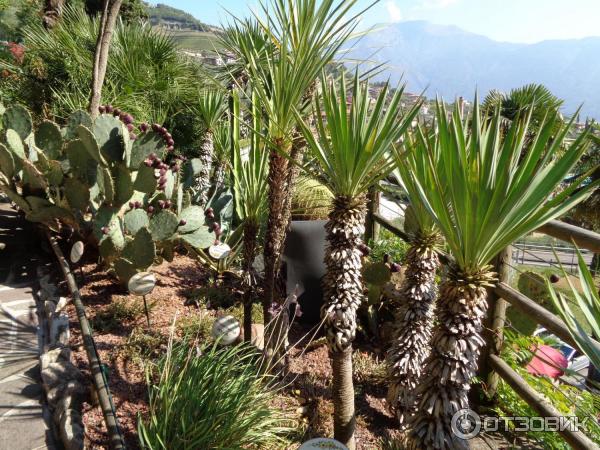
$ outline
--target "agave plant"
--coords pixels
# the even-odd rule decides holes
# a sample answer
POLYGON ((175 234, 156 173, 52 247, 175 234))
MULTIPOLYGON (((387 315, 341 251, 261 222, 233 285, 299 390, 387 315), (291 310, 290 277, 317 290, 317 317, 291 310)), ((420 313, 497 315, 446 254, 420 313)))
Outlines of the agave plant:
POLYGON ((595 367, 600 369, 600 346, 597 341, 600 337, 600 294, 592 276, 580 251, 577 248, 578 260, 578 273, 581 287, 581 291, 575 287, 570 277, 562 266, 563 277, 568 281, 571 292, 576 304, 583 313, 586 323, 591 330, 591 335, 583 328, 583 324, 578 321, 567 298, 556 290, 550 281, 546 279, 546 285, 553 303, 566 324, 573 339, 595 367))
POLYGON ((224 186, 226 173, 231 157, 231 129, 230 122, 222 120, 217 125, 213 134, 214 149, 213 162, 213 170, 210 182, 210 190, 209 197, 224 186))
MULTIPOLYGON (((501 250, 519 238, 564 213, 586 198, 594 184, 581 188, 582 178, 553 196, 555 190, 564 180, 588 146, 587 131, 565 148, 564 143, 570 124, 561 124, 557 113, 543 120, 526 149, 524 144, 531 125, 532 108, 527 109, 524 117, 514 120, 506 131, 502 131, 502 118, 498 109, 491 119, 485 119, 475 98, 473 115, 463 120, 457 107, 450 119, 444 106, 438 103, 436 111, 436 138, 432 144, 407 148, 409 154, 426 150, 424 170, 415 167, 413 171, 421 200, 434 219, 454 259, 441 286, 437 309, 438 322, 434 328, 430 354, 425 363, 420 384, 416 392, 418 397, 417 410, 409 423, 408 448, 460 449, 468 448, 468 444, 454 435, 451 428, 451 418, 458 410, 468 408, 467 394, 476 371, 479 354, 484 341, 480 334, 487 307, 487 287, 494 283, 495 275, 489 263, 501 250)), ((406 164, 412 166, 418 157, 406 158, 406 164)))
POLYGON ((348 111, 345 99, 348 89, 344 74, 338 86, 323 79, 322 105, 318 98, 314 104, 314 115, 316 122, 316 137, 308 125, 301 123, 301 129, 316 164, 306 165, 305 170, 318 178, 332 191, 334 197, 326 228, 328 245, 325 256, 326 274, 324 281, 324 304, 322 314, 325 323, 327 340, 332 355, 333 377, 334 424, 335 438, 354 450, 354 395, 352 377, 352 344, 356 331, 356 314, 363 295, 361 248, 366 211, 366 191, 392 170, 394 162, 389 153, 392 143, 398 140, 408 128, 418 112, 419 104, 403 115, 399 107, 403 89, 397 89, 390 99, 388 88, 384 88, 374 103, 369 100, 368 85, 361 83, 357 72, 352 85, 352 100, 348 111))
POLYGON ((198 203, 200 207, 205 207, 209 197, 210 179, 210 173, 212 166, 214 151, 214 133, 217 127, 227 110, 226 94, 222 91, 216 90, 205 90, 199 96, 199 101, 196 107, 196 111, 200 117, 204 128, 204 136, 199 155, 202 164, 200 173, 197 179, 197 186, 198 203))
MULTIPOLYGON (((265 271, 263 308, 266 324, 270 319, 270 308, 273 302, 281 299, 275 295, 276 279, 280 268, 282 248, 290 214, 291 190, 295 182, 293 171, 286 156, 295 151, 292 159, 300 159, 297 153, 304 149, 293 145, 297 132, 298 111, 304 111, 310 102, 306 102, 306 94, 311 89, 323 68, 331 61, 357 25, 359 14, 349 14, 357 0, 326 0, 319 2, 315 0, 300 0, 293 2, 282 0, 272 0, 261 5, 265 16, 256 14, 254 18, 273 44, 256 48, 245 45, 240 51, 245 54, 244 61, 248 62, 247 69, 253 91, 265 115, 269 118, 267 134, 270 143, 268 205, 269 211, 264 250, 265 271)), ((268 339, 275 347, 279 346, 274 339, 268 339)), ((247 33, 252 36, 252 28, 247 33)))
POLYGON ((399 147, 394 153, 397 177, 408 196, 410 204, 405 213, 405 231, 409 237, 410 247, 406 256, 406 268, 404 280, 399 290, 400 303, 394 313, 395 318, 391 346, 387 353, 387 360, 389 376, 389 385, 387 398, 388 404, 395 413, 402 429, 406 428, 407 418, 414 414, 416 407, 415 389, 422 375, 423 364, 430 351, 430 342, 433 325, 433 314, 434 302, 437 296, 436 272, 439 267, 438 253, 440 241, 440 234, 429 212, 421 200, 416 179, 427 182, 427 189, 433 188, 433 180, 429 179, 425 168, 429 157, 436 159, 440 157, 435 145, 435 134, 430 132, 424 133, 419 130, 413 135, 407 136, 405 145, 413 150, 405 154, 399 147), (411 160, 408 165, 406 158, 411 160), (414 171, 419 171, 419 176, 414 171))

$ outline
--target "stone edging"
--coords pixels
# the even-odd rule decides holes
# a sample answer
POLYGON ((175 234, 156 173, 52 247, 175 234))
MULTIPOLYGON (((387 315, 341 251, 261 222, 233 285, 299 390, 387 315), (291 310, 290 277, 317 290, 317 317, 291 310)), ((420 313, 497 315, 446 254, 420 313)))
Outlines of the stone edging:
POLYGON ((85 375, 71 362, 71 350, 69 346, 69 317, 64 310, 68 303, 67 299, 59 296, 57 286, 52 282, 51 277, 46 269, 38 268, 38 276, 40 288, 38 292, 38 297, 43 303, 42 319, 40 326, 44 327, 44 341, 43 350, 40 356, 40 368, 42 383, 55 428, 60 439, 66 450, 79 450, 84 449, 84 438, 85 432, 82 418, 83 410, 83 402, 90 398, 85 375))

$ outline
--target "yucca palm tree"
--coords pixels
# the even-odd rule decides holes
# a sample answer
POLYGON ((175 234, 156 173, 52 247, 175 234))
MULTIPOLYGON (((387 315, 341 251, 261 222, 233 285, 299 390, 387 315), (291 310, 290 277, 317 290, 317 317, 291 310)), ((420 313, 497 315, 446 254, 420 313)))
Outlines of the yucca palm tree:
POLYGON ((199 206, 205 207, 207 203, 210 186, 210 177, 213 160, 214 150, 214 133, 219 123, 223 118, 227 110, 226 95, 224 91, 215 89, 208 89, 200 93, 198 103, 195 108, 204 128, 204 132, 203 141, 199 153, 199 158, 202 164, 200 171, 197 178, 196 185, 199 206))
POLYGON ((356 73, 352 87, 352 100, 348 109, 345 96, 349 93, 344 75, 338 85, 322 79, 322 102, 317 98, 314 103, 314 119, 316 123, 316 137, 308 125, 301 123, 303 135, 307 142, 310 154, 315 160, 304 168, 330 189, 334 196, 326 228, 328 244, 325 255, 326 274, 324 280, 324 304, 322 314, 326 329, 326 335, 332 358, 333 376, 334 428, 335 437, 351 449, 355 449, 354 436, 355 421, 354 412, 354 395, 352 377, 352 345, 356 330, 356 313, 363 296, 361 248, 365 225, 367 190, 392 170, 394 163, 390 153, 391 145, 403 135, 418 112, 420 105, 416 105, 404 115, 399 107, 403 89, 397 89, 391 97, 386 86, 375 101, 369 101, 368 84, 360 82, 356 73))
POLYGON ((418 400, 416 413, 410 420, 407 447, 411 449, 468 449, 468 444, 454 435, 451 428, 451 417, 459 410, 468 408, 467 394, 476 371, 479 354, 484 341, 480 334, 487 307, 487 287, 495 283, 495 275, 489 262, 504 248, 519 238, 567 211, 586 197, 592 185, 580 190, 582 178, 553 196, 556 187, 562 183, 588 146, 587 130, 568 146, 563 145, 571 124, 561 124, 557 113, 542 121, 525 151, 524 146, 531 126, 532 108, 526 109, 524 118, 512 122, 506 131, 502 132, 502 118, 498 108, 491 119, 484 118, 476 97, 473 115, 463 120, 457 108, 450 119, 443 105, 437 104, 436 121, 437 133, 433 142, 418 133, 416 145, 407 146, 406 150, 410 155, 427 154, 423 170, 412 166, 419 156, 406 158, 406 163, 413 172, 421 200, 430 213, 444 238, 453 258, 440 289, 440 294, 436 309, 438 321, 434 328, 430 355, 426 360, 417 394, 418 400))
MULTIPOLYGON (((426 166, 428 157, 439 158, 434 143, 435 137, 433 132, 426 131, 427 136, 422 135, 418 138, 429 143, 430 152, 412 152, 405 154, 399 146, 394 152, 396 167, 395 173, 408 197, 410 205, 405 212, 405 231, 410 239, 410 247, 407 253, 404 278, 399 290, 399 303, 394 313, 393 331, 391 344, 386 356, 389 379, 387 400, 390 408, 397 416, 401 429, 405 429, 408 418, 414 414, 416 407, 415 390, 422 375, 423 364, 430 351, 430 342, 433 326, 433 315, 434 303, 438 292, 435 278, 439 263, 438 254, 441 236, 429 212, 421 200, 415 172, 419 170, 421 182, 428 182, 427 189, 433 188, 433 180, 427 178, 426 166), (407 158, 411 158, 411 164, 406 163, 407 158)), ((408 134, 405 146, 414 145, 416 138, 408 134)))
POLYGON ((267 186, 268 154, 265 150, 264 140, 261 135, 262 121, 258 102, 252 102, 252 126, 250 144, 247 154, 243 155, 240 146, 239 131, 240 105, 238 92, 235 88, 232 93, 233 98, 234 142, 233 183, 237 215, 242 222, 243 232, 243 251, 242 255, 245 286, 243 299, 244 309, 243 325, 244 329, 244 340, 251 341, 252 315, 252 306, 257 285, 255 273, 252 266, 259 248, 258 239, 267 211, 267 186))
MULTIPOLYGON (((306 98, 307 91, 312 88, 321 71, 334 57, 350 36, 357 25, 360 14, 348 14, 358 1, 354 0, 298 0, 294 1, 280 0, 271 0, 261 5, 265 16, 255 15, 255 19, 273 44, 258 48, 246 47, 241 50, 246 55, 247 69, 252 87, 268 120, 268 137, 271 147, 269 160, 268 219, 265 239, 264 256, 265 265, 263 310, 266 324, 270 319, 270 307, 274 301, 280 302, 281 298, 275 295, 276 280, 280 268, 283 243, 290 216, 291 189, 295 181, 290 175, 291 167, 286 156, 291 153, 297 132, 297 112, 305 110, 310 103, 306 98)), ((284 348, 274 339, 266 339, 273 348, 284 348)), ((287 316, 283 314, 283 322, 287 316)))

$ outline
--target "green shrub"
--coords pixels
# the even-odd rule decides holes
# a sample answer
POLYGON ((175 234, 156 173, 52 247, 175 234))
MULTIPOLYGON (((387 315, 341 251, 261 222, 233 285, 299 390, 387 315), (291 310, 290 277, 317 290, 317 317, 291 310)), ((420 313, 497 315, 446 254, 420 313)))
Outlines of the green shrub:
POLYGON ((197 348, 190 345, 188 340, 177 343, 171 342, 166 354, 148 374, 150 404, 148 421, 139 421, 138 427, 139 437, 142 448, 154 450, 272 448, 276 448, 284 442, 284 436, 290 431, 286 426, 283 412, 270 406, 276 394, 270 377, 259 372, 255 359, 255 353, 245 345, 221 348, 216 345, 197 348))
POLYGON ((409 247, 409 244, 388 230, 382 228, 379 233, 379 237, 376 241, 370 240, 369 245, 371 248, 371 252, 370 256, 372 261, 382 261, 385 254, 391 255, 390 256, 391 261, 396 262, 403 262, 409 247))

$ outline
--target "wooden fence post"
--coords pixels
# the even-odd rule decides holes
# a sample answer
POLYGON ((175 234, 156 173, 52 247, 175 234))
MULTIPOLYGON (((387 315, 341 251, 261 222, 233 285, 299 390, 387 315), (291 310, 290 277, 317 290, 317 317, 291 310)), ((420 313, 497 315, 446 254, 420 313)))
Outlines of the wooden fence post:
MULTIPOLYGON (((506 317, 507 302, 490 289, 488 297, 488 312, 487 317, 484 323, 484 335, 486 339, 486 346, 483 350, 479 360, 480 377, 485 386, 485 391, 489 398, 493 398, 496 394, 499 377, 497 373, 492 369, 489 363, 489 355, 499 355, 503 344, 503 333, 506 317)), ((512 257, 512 246, 508 246, 498 254, 493 261, 494 269, 498 275, 498 282, 504 282, 508 284, 510 280, 510 265, 512 257)))
POLYGON ((371 239, 375 241, 378 239, 380 226, 378 222, 374 219, 374 215, 379 212, 379 204, 381 192, 376 188, 378 187, 374 187, 369 190, 368 194, 367 213, 365 224, 365 238, 364 240, 367 245, 371 239))

